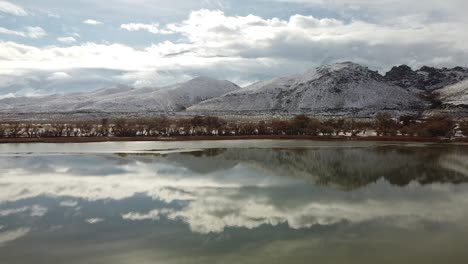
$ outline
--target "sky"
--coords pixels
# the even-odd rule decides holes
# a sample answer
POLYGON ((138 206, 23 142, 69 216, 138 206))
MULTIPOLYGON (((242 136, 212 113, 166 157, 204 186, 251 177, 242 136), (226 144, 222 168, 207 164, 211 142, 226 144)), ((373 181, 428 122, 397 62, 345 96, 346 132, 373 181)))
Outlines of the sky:
POLYGON ((231 81, 242 86, 264 79, 302 72, 319 65, 345 61, 353 61, 383 73, 395 65, 406 64, 416 69, 424 65, 440 67, 468 66, 468 15, 468 0, 348 0, 170 0, 109 0, 105 1, 83 0, 18 0, 0 1, 0 98, 90 91, 122 84, 134 87, 161 87, 202 76, 231 81))

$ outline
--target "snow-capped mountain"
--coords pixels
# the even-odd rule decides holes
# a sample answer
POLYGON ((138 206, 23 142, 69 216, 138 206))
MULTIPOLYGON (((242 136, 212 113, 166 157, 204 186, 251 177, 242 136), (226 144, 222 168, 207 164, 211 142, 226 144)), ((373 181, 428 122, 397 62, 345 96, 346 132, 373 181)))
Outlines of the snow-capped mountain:
POLYGON ((261 81, 242 88, 230 82, 201 77, 182 83, 166 87, 137 89, 126 86, 118 86, 108 89, 97 90, 92 92, 36 97, 27 97, 5 98, 0 100, 0 114, 23 114, 78 113, 84 114, 95 113, 137 113, 142 116, 147 112, 168 112, 185 113, 189 115, 204 114, 218 115, 229 114, 280 114, 293 115, 301 113, 320 115, 348 115, 369 117, 378 112, 392 112, 396 114, 416 114, 423 113, 427 110, 447 110, 451 113, 460 113, 461 108, 468 109, 468 68, 457 67, 452 69, 424 67, 415 71, 404 65, 393 68, 384 76, 363 66, 350 62, 317 67, 304 73, 261 81))
POLYGON ((190 107, 188 111, 203 112, 221 111, 226 112, 241 112, 245 111, 268 112, 311 113, 366 113, 371 114, 378 111, 418 111, 424 108, 425 103, 417 94, 387 81, 382 75, 363 66, 349 62, 318 67, 303 74, 284 77, 256 83, 243 89, 226 94, 220 97, 211 99, 190 107))
POLYGON ((0 100, 0 111, 4 112, 23 113, 45 113, 68 112, 125 112, 158 111, 163 112, 182 111, 186 108, 205 100, 217 97, 241 88, 228 81, 221 81, 204 77, 200 77, 184 83, 176 84, 171 86, 159 88, 146 88, 136 89, 126 86, 120 86, 109 89, 103 89, 88 93, 84 93, 63 95, 55 95, 39 97, 30 97, 8 98, 0 100))
POLYGON ((456 106, 454 107, 463 106, 468 107, 468 79, 465 80, 452 85, 447 86, 437 91, 439 93, 440 99, 443 105, 446 106, 456 106))
POLYGON ((394 84, 404 88, 414 88, 426 91, 432 91, 437 90, 464 80, 468 78, 468 68, 459 67, 451 68, 452 69, 444 68, 440 69, 432 67, 424 66, 418 70, 414 71, 407 65, 394 66, 390 71, 385 74, 385 79, 394 84))

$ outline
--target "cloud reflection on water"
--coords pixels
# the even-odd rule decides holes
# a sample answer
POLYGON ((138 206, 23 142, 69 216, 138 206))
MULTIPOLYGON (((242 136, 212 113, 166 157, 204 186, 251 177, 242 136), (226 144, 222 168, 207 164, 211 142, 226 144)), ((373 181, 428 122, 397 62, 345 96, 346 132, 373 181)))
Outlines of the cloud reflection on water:
POLYGON ((22 263, 52 263, 51 258, 58 263, 144 263, 157 259, 165 263, 240 263, 272 263, 279 260, 283 263, 292 260, 320 260, 320 256, 333 256, 336 263, 374 263, 379 261, 364 261, 369 254, 380 256, 390 253, 401 261, 405 252, 417 255, 421 263, 438 263, 441 259, 450 260, 466 259, 464 246, 468 232, 468 201, 467 170, 468 150, 462 147, 420 146, 382 146, 360 147, 327 147, 302 149, 272 148, 221 148, 195 151, 188 153, 152 153, 48 155, 8 155, 0 158, 0 232, 0 260, 22 263))
MULTIPOLYGON (((130 211, 119 212, 124 220, 157 220, 161 218, 186 222, 194 233, 221 233, 228 227, 238 227, 252 229, 265 225, 285 224, 294 229, 307 228, 317 225, 332 225, 343 221, 355 223, 378 219, 405 218, 414 221, 460 221, 467 218, 467 212, 455 208, 468 208, 468 197, 463 186, 442 183, 457 183, 467 181, 466 164, 460 161, 467 153, 454 153, 450 150, 438 149, 433 150, 398 148, 363 148, 304 150, 272 149, 222 149, 160 155, 142 154, 55 156, 26 156, 2 159, 2 170, 1 183, 0 205, 43 196, 60 198, 65 197, 90 201, 109 200, 122 201, 143 193, 155 200, 164 202, 167 207, 155 208, 146 212, 130 211), (179 208, 170 208, 173 201, 184 202, 179 208), (387 182, 408 187, 402 189, 387 182), (431 185, 421 187, 420 183, 431 185)), ((45 207, 31 207, 31 216, 42 216, 48 211, 45 207)), ((77 205, 76 200, 62 200, 59 205, 73 207, 77 205)), ((16 210, 7 208, 1 211, 16 210)))

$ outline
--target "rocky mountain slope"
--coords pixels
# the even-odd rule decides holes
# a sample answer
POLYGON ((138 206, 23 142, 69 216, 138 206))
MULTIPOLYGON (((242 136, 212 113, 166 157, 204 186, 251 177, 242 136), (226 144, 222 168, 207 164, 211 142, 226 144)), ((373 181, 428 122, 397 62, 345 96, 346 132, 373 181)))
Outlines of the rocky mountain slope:
POLYGON ((468 79, 465 80, 452 85, 447 86, 437 91, 440 97, 441 102, 444 106, 463 107, 468 107, 468 79))
POLYGON ((191 107, 187 110, 197 112, 210 112, 214 111, 233 112, 253 111, 258 112, 274 112, 332 114, 360 113, 366 115, 381 111, 419 111, 425 107, 425 102, 415 93, 389 82, 380 74, 370 70, 366 67, 349 62, 322 66, 300 75, 294 75, 256 83, 243 89, 226 94, 220 97, 211 99, 191 107))
POLYGON ((40 97, 31 97, 9 98, 0 100, 0 112, 27 113, 44 113, 67 112, 129 112, 152 111, 170 112, 173 111, 182 111, 186 108, 205 100, 217 97, 229 92, 241 89, 236 85, 227 81, 220 81, 204 77, 200 77, 187 82, 167 87, 159 88, 150 88, 134 89, 130 87, 122 86, 114 88, 98 90, 90 93, 73 94, 65 95, 56 95, 40 97))
POLYGON ((385 79, 394 84, 404 88, 414 88, 429 92, 449 86, 468 78, 468 68, 456 67, 451 69, 445 68, 440 69, 432 67, 424 66, 414 72, 408 65, 401 65, 392 68, 390 71, 385 74, 385 79))
POLYGON ((468 68, 459 67, 451 68, 444 68, 440 69, 426 66, 414 71, 409 67, 404 65, 394 67, 388 72, 384 76, 387 81, 416 93, 420 93, 431 101, 432 105, 431 110, 436 112, 441 111, 445 114, 449 113, 453 113, 460 116, 464 116, 468 113, 464 109, 468 108, 468 68))
POLYGON ((176 112, 190 115, 203 114, 219 115, 226 114, 280 114, 293 115, 301 113, 317 115, 347 115, 369 117, 378 112, 391 112, 396 115, 442 112, 468 114, 468 68, 456 67, 451 69, 445 68, 439 69, 425 66, 416 71, 405 65, 394 67, 384 75, 353 62, 346 62, 322 66, 304 73, 261 81, 244 88, 238 86, 228 81, 221 81, 204 77, 200 77, 187 82, 165 87, 136 89, 126 86, 119 86, 109 89, 103 89, 92 92, 38 97, 28 97, 6 98, 0 100, 0 112, 2 116, 13 115, 49 115, 53 113, 70 113, 90 116, 90 114, 137 113, 140 117, 149 112, 176 112))

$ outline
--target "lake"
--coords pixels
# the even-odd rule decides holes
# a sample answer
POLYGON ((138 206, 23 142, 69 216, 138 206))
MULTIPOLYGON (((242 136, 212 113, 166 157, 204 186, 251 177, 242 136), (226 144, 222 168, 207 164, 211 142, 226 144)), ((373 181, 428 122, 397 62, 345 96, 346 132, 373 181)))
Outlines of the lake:
POLYGON ((468 145, 410 144, 364 142, 334 142, 253 140, 247 141, 150 142, 67 144, 0 144, 0 264, 29 263, 92 263, 385 263, 468 263, 468 145))

